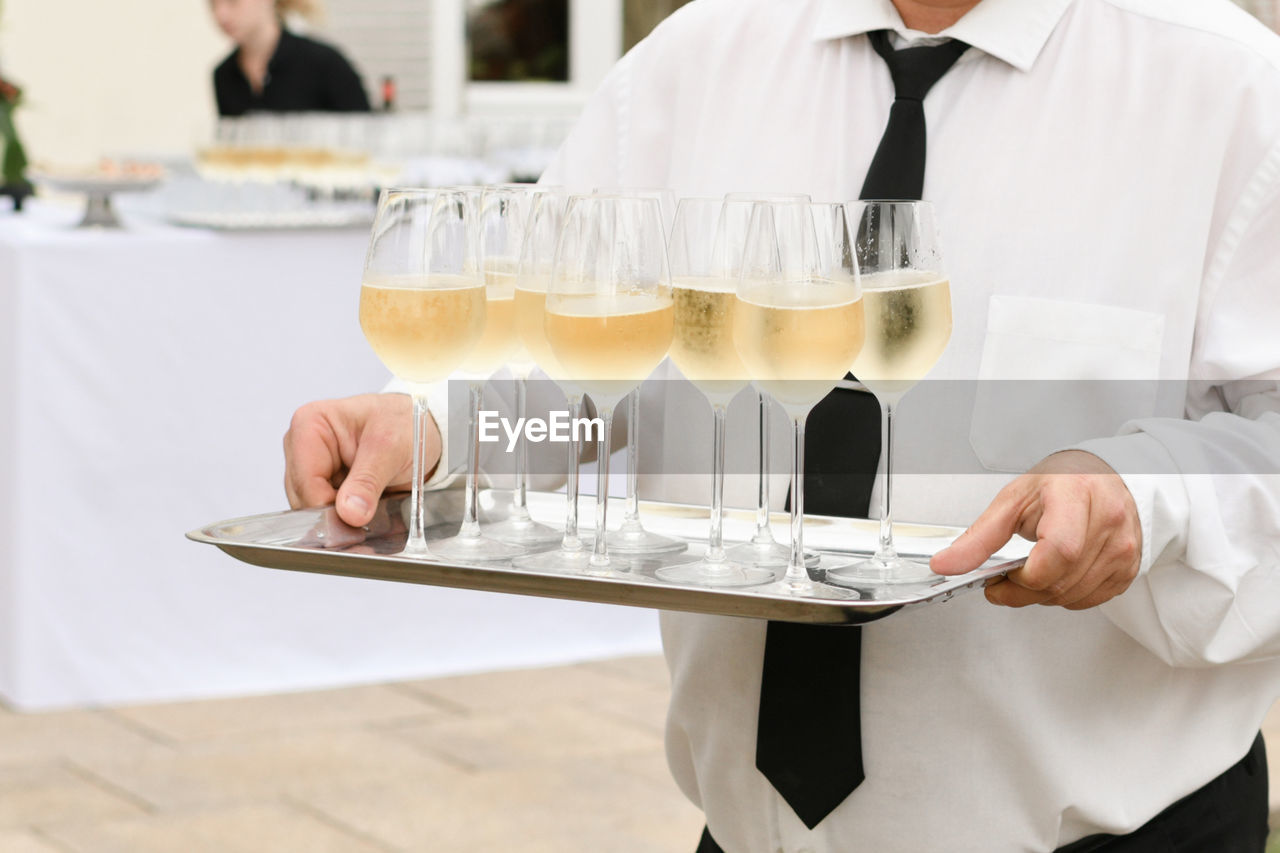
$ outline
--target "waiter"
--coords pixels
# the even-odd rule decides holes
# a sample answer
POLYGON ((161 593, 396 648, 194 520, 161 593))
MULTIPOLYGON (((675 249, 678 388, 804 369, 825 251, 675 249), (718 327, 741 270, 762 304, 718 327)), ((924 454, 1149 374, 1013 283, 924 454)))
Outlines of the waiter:
POLYGON ((284 25, 284 15, 291 13, 307 16, 318 15, 317 0, 210 0, 210 8, 218 26, 237 46, 218 66, 213 73, 215 96, 220 117, 237 117, 253 112, 369 112, 370 105, 359 75, 349 61, 335 48, 325 43, 292 32, 284 25))
MULTIPOLYGON (((913 184, 936 205, 954 300, 953 340, 930 379, 980 381, 969 410, 915 419, 926 441, 903 436, 901 457, 946 447, 954 476, 904 476, 894 491, 901 517, 973 526, 932 564, 944 574, 972 570, 1016 533, 1037 540, 1026 568, 980 595, 900 613, 847 638, 790 636, 761 621, 663 613, 663 640, 674 683, 666 750, 677 784, 707 815, 701 851, 1214 851, 1261 851, 1266 837, 1266 766, 1257 727, 1280 691, 1280 166, 1280 40, 1223 0, 701 0, 675 13, 613 69, 545 177, 567 186, 668 186, 685 196, 749 189, 807 192, 821 200, 857 198, 872 179, 913 184), (1132 379, 1121 405, 1003 416, 994 379, 1132 379), (805 705, 787 709, 783 662, 825 674, 805 705)), ((289 498, 296 505, 333 501, 351 523, 364 523, 382 486, 403 481, 409 457, 404 400, 386 394, 309 405, 297 414, 286 441, 289 498), (337 458, 352 469, 338 494, 328 484, 337 458)), ((666 471, 682 448, 667 441, 666 471)))

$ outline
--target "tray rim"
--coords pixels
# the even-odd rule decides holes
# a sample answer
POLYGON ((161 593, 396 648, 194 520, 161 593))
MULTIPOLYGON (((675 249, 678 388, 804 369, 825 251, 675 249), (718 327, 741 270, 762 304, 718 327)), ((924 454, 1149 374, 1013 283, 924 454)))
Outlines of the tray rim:
MULTIPOLYGON (((324 512, 332 506, 287 510, 223 519, 186 532, 188 540, 214 546, 235 559, 261 568, 381 581, 465 589, 726 616, 833 625, 857 625, 883 618, 903 609, 947 601, 963 592, 985 586, 1025 563, 1025 558, 1000 561, 927 589, 904 600, 823 599, 761 594, 733 588, 710 588, 668 584, 646 578, 629 579, 531 571, 503 565, 461 564, 286 545, 237 541, 217 537, 215 530, 303 512, 324 512)), ((641 501, 644 505, 706 510, 701 505, 672 502, 641 501)), ((822 551, 843 557, 852 552, 822 551)), ((957 530, 951 525, 927 525, 957 530)), ((404 496, 392 495, 381 500, 398 499, 404 496)), ((873 519, 853 519, 875 523, 873 519)))

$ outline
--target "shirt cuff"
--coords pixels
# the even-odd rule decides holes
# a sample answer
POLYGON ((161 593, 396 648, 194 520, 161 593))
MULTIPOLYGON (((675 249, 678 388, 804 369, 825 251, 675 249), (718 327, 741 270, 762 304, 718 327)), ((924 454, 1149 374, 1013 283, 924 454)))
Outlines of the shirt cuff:
MULTIPOLYGON (((439 460, 432 474, 423 484, 423 489, 437 489, 448 488, 459 479, 460 472, 450 470, 448 463, 449 453, 448 379, 426 385, 426 392, 428 412, 436 424, 440 437, 441 450, 439 460)), ((382 389, 382 393, 412 394, 413 386, 409 383, 394 378, 382 389)))
POLYGON ((1177 463, 1166 447, 1150 435, 1142 432, 1135 432, 1117 436, 1091 440, 1066 449, 1082 450, 1100 458, 1119 474, 1134 499, 1139 516, 1142 535, 1142 550, 1139 575, 1147 574, 1153 566, 1163 562, 1180 559, 1184 556, 1190 516, 1190 500, 1177 463))

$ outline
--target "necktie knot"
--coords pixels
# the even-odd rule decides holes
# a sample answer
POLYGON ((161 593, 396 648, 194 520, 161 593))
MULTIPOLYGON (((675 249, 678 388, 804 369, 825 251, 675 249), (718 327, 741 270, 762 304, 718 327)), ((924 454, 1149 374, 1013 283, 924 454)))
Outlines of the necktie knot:
POLYGON ((895 97, 899 100, 922 101, 929 91, 954 64, 969 47, 966 43, 956 40, 951 40, 935 46, 915 47, 893 50, 888 30, 870 32, 869 37, 874 48, 887 63, 895 88, 895 97))
POLYGON ((895 100, 891 108, 889 120, 864 182, 860 199, 922 199, 926 153, 926 132, 923 98, 969 47, 964 42, 953 40, 934 46, 913 47, 894 51, 888 31, 879 30, 868 33, 871 45, 886 62, 895 86, 895 100))

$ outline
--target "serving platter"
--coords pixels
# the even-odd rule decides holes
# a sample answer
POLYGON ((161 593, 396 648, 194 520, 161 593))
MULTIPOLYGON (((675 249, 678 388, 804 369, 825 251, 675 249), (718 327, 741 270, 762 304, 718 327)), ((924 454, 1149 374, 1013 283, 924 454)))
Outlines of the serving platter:
POLYGON ((114 229, 122 227, 111 202, 113 194, 150 192, 165 181, 164 171, 157 166, 144 172, 134 173, 124 172, 68 171, 63 173, 52 171, 32 171, 29 176, 37 186, 56 192, 86 196, 85 209, 81 220, 76 227, 114 229))
POLYGON ((172 224, 189 228, 197 228, 216 231, 285 231, 367 229, 372 222, 374 213, 372 206, 328 207, 319 204, 315 207, 284 211, 245 211, 241 210, 219 211, 182 210, 166 213, 166 219, 172 224))
MULTIPOLYGON (((238 560, 265 568, 660 609, 815 624, 856 625, 887 617, 906 608, 945 602, 964 592, 981 588, 1025 563, 1025 550, 1014 546, 972 573, 918 584, 867 584, 855 587, 834 586, 824 583, 826 570, 872 552, 878 521, 806 515, 806 545, 821 554, 818 566, 809 570, 813 588, 797 595, 776 584, 756 587, 712 588, 661 581, 653 574, 662 561, 637 559, 623 572, 591 576, 567 570, 533 570, 513 567, 509 561, 470 564, 399 557, 405 538, 408 497, 393 496, 382 499, 372 522, 365 529, 344 525, 332 507, 269 513, 217 522, 187 533, 188 539, 216 546, 238 560)), ((704 553, 708 514, 704 506, 642 501, 641 516, 647 529, 687 541, 690 561, 704 553)), ((455 489, 424 492, 424 506, 429 540, 455 534, 462 514, 462 494, 455 489)), ((953 540, 963 529, 937 525, 895 524, 895 536, 901 552, 926 558, 953 540)), ((558 526, 563 523, 564 498, 560 494, 529 492, 528 508, 535 520, 558 526)), ((491 489, 482 494, 482 523, 507 518, 512 504, 510 493, 491 489)), ((726 514, 726 545, 730 538, 747 539, 753 514, 731 511, 726 514)))

